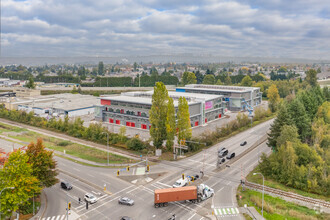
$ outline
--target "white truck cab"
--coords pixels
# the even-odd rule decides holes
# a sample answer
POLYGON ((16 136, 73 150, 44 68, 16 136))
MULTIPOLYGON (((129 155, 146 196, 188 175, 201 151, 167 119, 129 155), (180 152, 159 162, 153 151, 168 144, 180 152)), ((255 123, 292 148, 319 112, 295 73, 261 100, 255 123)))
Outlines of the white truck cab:
POLYGON ((188 185, 188 178, 182 179, 181 177, 180 179, 176 181, 173 185, 173 188, 183 187, 187 185, 188 185))

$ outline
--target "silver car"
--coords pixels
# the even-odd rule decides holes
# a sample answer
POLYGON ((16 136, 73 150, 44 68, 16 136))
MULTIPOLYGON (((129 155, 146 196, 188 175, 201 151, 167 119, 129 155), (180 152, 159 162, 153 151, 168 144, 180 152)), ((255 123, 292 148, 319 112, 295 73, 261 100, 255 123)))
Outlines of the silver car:
POLYGON ((97 198, 93 195, 89 193, 86 193, 84 197, 85 201, 90 203, 93 204, 91 203, 96 203, 97 202, 97 198))
POLYGON ((118 202, 120 204, 132 206, 134 205, 134 200, 130 199, 126 197, 123 197, 119 199, 118 202))

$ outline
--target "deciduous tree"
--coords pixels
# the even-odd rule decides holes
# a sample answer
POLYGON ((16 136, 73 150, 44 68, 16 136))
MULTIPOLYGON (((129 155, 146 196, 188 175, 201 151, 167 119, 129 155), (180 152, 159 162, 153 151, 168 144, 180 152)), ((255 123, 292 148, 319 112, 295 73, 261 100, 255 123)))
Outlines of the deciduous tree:
POLYGON ((278 90, 275 84, 273 84, 269 87, 268 91, 267 96, 269 100, 268 103, 269 107, 273 113, 274 112, 277 110, 278 103, 279 105, 280 97, 278 91, 278 90))
POLYGON ((180 97, 179 100, 177 116, 178 137, 178 141, 183 140, 187 140, 191 138, 192 134, 190 119, 189 108, 187 100, 183 97, 180 97))
POLYGON ((42 186, 46 187, 50 187, 55 184, 58 181, 56 177, 58 174, 56 170, 55 171, 56 166, 56 162, 53 157, 53 152, 51 151, 46 150, 43 144, 42 139, 38 139, 36 144, 32 141, 27 147, 26 154, 28 155, 29 161, 28 161, 32 166, 32 175, 38 178, 42 186))
POLYGON ((250 76, 248 75, 247 75, 242 79, 241 84, 241 86, 246 86, 251 87, 253 82, 250 76))
POLYGON ((8 189, 3 191, 1 195, 1 211, 8 217, 12 212, 18 210, 19 206, 25 204, 29 198, 33 197, 33 193, 40 193, 41 189, 39 180, 33 175, 32 165, 28 163, 29 157, 20 148, 10 154, 7 161, 6 161, 2 170, 0 170, 0 189, 8 187, 14 187, 14 189, 8 189))
POLYGON ((209 74, 205 76, 203 80, 203 84, 207 84, 212 85, 215 83, 215 79, 214 75, 210 74, 209 74))
POLYGON ((150 133, 151 136, 153 140, 153 143, 156 148, 160 148, 162 146, 163 142, 166 138, 166 127, 165 125, 167 113, 168 93, 168 92, 164 84, 160 82, 157 82, 155 87, 154 88, 154 92, 152 96, 152 106, 150 111, 149 112, 149 120, 151 124, 150 133))
POLYGON ((166 131, 167 135, 166 142, 166 146, 169 150, 173 147, 175 134, 176 130, 176 125, 175 110, 173 100, 172 98, 169 98, 167 109, 166 124, 166 131))
POLYGON ((186 72, 188 71, 184 72, 182 77, 182 81, 181 81, 183 85, 192 84, 196 84, 197 82, 197 80, 195 74, 191 72, 186 72))

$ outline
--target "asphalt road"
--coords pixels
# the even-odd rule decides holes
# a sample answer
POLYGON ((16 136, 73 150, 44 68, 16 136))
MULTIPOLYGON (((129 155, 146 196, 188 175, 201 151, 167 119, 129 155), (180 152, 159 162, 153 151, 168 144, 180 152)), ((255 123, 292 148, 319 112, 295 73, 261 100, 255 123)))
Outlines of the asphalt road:
POLYGON ((262 152, 270 153, 270 149, 264 143, 234 163, 228 168, 221 171, 216 170, 217 154, 217 150, 222 147, 226 147, 231 152, 235 152, 237 156, 254 144, 261 136, 265 135, 270 126, 271 120, 228 139, 210 148, 191 157, 174 162, 165 161, 151 167, 150 173, 146 177, 144 162, 139 166, 131 167, 130 171, 122 170, 117 178, 117 169, 111 169, 85 166, 60 158, 56 157, 59 169, 67 171, 69 175, 61 173, 58 178, 69 181, 73 185, 73 189, 69 191, 62 190, 58 184, 46 190, 48 204, 44 219, 65 219, 67 201, 71 202, 72 208, 69 219, 120 219, 120 217, 125 215, 137 219, 147 220, 150 219, 167 219, 175 213, 176 219, 189 220, 196 220, 207 219, 206 215, 216 214, 218 219, 243 219, 241 212, 238 208, 236 198, 236 189, 240 182, 241 177, 246 174, 255 167, 262 152), (153 203, 154 189, 171 187, 176 180, 181 178, 181 174, 190 175, 199 173, 203 169, 205 177, 191 184, 198 184, 203 183, 209 186, 215 190, 215 196, 201 203, 197 204, 181 202, 170 203, 168 207, 154 208, 153 203), (87 211, 85 203, 78 204, 78 197, 82 198, 87 191, 97 196, 99 200, 95 204, 91 204, 87 211), (135 205, 130 207, 118 204, 118 198, 125 196, 135 200, 135 205), (240 146, 241 141, 247 141, 247 145, 240 146), (105 184, 106 189, 110 194, 106 193, 102 190, 105 184))

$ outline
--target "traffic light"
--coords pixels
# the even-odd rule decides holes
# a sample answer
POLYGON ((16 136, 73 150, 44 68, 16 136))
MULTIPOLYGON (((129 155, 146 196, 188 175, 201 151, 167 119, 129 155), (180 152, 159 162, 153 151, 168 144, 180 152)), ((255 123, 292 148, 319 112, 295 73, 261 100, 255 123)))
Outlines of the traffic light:
POLYGON ((150 168, 148 164, 147 166, 147 170, 149 173, 150 168))
POLYGON ((127 171, 129 171, 130 167, 129 169, 129 165, 127 168, 127 171))
POLYGON ((182 178, 184 181, 185 176, 186 175, 182 174, 182 178))
POLYGON ((117 172, 117 176, 119 176, 119 169, 117 172))
POLYGON ((194 176, 192 176, 191 179, 192 182, 194 182, 194 176))
POLYGON ((71 202, 69 202, 68 205, 68 210, 71 210, 71 202))

